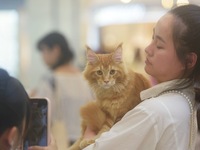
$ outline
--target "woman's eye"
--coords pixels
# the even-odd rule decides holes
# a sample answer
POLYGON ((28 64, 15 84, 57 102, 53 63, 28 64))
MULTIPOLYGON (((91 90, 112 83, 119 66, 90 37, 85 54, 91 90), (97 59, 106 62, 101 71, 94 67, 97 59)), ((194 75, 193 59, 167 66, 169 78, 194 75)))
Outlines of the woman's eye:
POLYGON ((153 33, 152 36, 152 40, 155 40, 155 33, 153 33))
POLYGON ((97 73, 98 75, 102 75, 104 73, 100 70, 98 70, 97 73))
POLYGON ((157 46, 157 49, 163 49, 163 47, 159 46, 157 46))
POLYGON ((110 73, 111 75, 115 74, 115 70, 111 70, 110 73))

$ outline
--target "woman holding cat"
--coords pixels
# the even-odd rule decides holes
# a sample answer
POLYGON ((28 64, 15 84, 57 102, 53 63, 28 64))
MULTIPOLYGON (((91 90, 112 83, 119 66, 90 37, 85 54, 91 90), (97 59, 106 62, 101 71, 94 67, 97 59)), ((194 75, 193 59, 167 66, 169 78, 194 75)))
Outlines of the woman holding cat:
MULTIPOLYGON (((180 149, 181 150, 195 149, 195 142, 197 134, 197 129, 196 108, 199 98, 199 91, 194 88, 195 83, 200 83, 200 15, 200 7, 193 5, 185 5, 172 9, 158 21, 153 31, 153 40, 145 50, 146 54, 145 69, 146 72, 157 80, 158 84, 153 87, 146 90, 142 91, 140 95, 143 102, 130 111, 117 123, 111 128, 109 132, 103 133, 95 142, 84 149, 85 150, 109 150, 114 148, 116 150, 167 150, 171 149, 176 150, 180 149)), ((84 138, 89 139, 94 136, 92 131, 88 128, 84 138)))
MULTIPOLYGON (((195 85, 200 85, 200 14, 200 7, 195 5, 185 5, 172 9, 158 21, 153 31, 153 36, 152 41, 145 50, 146 54, 145 69, 146 72, 157 80, 158 84, 148 89, 141 92, 140 95, 142 102, 129 112, 107 132, 103 133, 94 143, 83 149, 86 150, 108 150, 112 149, 119 150, 189 150, 187 149, 194 150, 197 136, 197 120, 196 113, 198 102, 200 95, 199 89, 195 88, 195 85)), ((89 141, 96 135, 88 126, 84 138, 89 141)))

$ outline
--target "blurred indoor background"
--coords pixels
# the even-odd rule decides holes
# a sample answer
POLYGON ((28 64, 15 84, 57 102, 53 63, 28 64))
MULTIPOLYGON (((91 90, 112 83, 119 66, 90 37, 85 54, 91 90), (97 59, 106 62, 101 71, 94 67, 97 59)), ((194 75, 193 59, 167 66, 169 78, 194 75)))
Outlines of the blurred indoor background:
POLYGON ((85 44, 100 53, 108 52, 117 46, 118 44, 123 43, 124 53, 124 57, 128 64, 135 70, 144 73, 143 69, 144 63, 144 47, 151 41, 152 31, 156 21, 168 10, 177 4, 188 3, 200 4, 200 0, 119 0, 0 0, 0 67, 7 69, 9 73, 18 78, 24 84, 27 89, 33 88, 38 82, 42 74, 47 71, 47 69, 42 61, 36 46, 38 40, 47 33, 53 31, 59 31, 67 37, 76 55, 76 65, 82 69, 85 65, 85 44))

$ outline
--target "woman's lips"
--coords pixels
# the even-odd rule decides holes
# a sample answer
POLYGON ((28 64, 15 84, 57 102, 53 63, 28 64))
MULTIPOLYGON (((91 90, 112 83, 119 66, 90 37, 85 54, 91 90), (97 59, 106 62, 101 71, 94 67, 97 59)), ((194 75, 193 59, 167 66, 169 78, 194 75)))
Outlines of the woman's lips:
POLYGON ((149 65, 147 64, 152 65, 152 63, 147 59, 149 58, 146 58, 145 63, 145 64, 149 65))

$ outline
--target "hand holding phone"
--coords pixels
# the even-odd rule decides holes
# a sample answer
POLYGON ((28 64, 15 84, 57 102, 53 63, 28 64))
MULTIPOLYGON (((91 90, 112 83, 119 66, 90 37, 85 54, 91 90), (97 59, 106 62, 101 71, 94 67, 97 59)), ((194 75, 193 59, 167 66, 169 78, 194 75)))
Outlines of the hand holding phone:
POLYGON ((46 147, 37 146, 33 146, 29 147, 29 149, 27 150, 58 150, 58 148, 56 144, 56 142, 53 136, 51 136, 49 145, 46 147))

